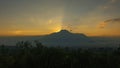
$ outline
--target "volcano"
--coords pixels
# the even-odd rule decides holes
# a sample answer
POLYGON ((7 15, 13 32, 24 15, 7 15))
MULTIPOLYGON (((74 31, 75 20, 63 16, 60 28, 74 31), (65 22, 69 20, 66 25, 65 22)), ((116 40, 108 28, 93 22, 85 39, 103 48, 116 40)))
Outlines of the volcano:
POLYGON ((67 47, 65 46, 70 47, 88 47, 93 46, 95 42, 91 39, 85 35, 81 33, 80 34, 76 33, 78 34, 74 33, 72 33, 66 30, 62 30, 59 32, 50 34, 50 35, 45 36, 40 39, 39 39, 44 45, 53 46, 58 46, 67 47))
POLYGON ((3 44, 12 46, 13 44, 13 46, 16 45, 17 42, 22 41, 31 41, 31 42, 35 40, 36 40, 40 41, 43 45, 50 47, 48 46, 53 46, 58 47, 56 46, 65 47, 100 47, 95 45, 97 45, 100 43, 96 43, 98 42, 92 40, 92 39, 88 37, 84 34, 80 33, 73 33, 67 30, 62 30, 59 32, 53 33, 48 35, 42 36, 37 36, 23 37, 11 37, 1 38, 0 40, 0 44, 3 44))

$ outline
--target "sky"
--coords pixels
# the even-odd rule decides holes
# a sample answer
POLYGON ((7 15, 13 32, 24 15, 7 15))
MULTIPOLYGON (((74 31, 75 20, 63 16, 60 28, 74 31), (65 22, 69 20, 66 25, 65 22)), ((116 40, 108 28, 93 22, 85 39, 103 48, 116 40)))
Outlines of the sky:
POLYGON ((63 29, 69 30, 70 31, 74 33, 83 33, 87 35, 88 36, 120 36, 120 0, 0 0, 0 36, 7 36, 26 35, 44 35, 59 31, 63 29))

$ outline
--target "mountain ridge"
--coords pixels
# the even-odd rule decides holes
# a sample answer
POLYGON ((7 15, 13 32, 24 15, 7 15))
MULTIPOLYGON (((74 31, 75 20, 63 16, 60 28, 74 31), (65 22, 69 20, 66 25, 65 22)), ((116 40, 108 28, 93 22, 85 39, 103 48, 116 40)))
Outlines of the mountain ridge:
POLYGON ((94 41, 85 35, 84 34, 80 34, 72 33, 66 30, 62 30, 59 32, 53 33, 49 35, 45 36, 41 39, 39 39, 44 45, 53 46, 59 46, 57 45, 62 46, 69 46, 67 47, 72 46, 82 46, 90 44, 94 42, 94 41))

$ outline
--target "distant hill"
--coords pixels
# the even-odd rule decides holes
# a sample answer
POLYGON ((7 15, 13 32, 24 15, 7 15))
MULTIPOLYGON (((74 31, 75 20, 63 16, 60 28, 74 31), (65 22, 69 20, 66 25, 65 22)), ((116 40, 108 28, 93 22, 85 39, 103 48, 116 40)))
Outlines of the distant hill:
POLYGON ((50 34, 50 35, 45 36, 40 39, 39 39, 44 45, 53 46, 66 46, 70 47, 68 46, 73 47, 77 47, 75 46, 79 47, 77 46, 82 47, 87 47, 85 46, 89 47, 93 46, 96 42, 91 39, 85 35, 83 34, 78 34, 72 33, 66 30, 62 30, 59 32, 50 34))
POLYGON ((0 37, 0 45, 3 44, 7 45, 8 46, 12 46, 16 45, 17 42, 22 41, 30 41, 39 40, 43 45, 48 46, 53 46, 68 47, 118 47, 119 41, 120 43, 120 38, 116 39, 117 38, 106 38, 102 37, 104 38, 94 37, 96 38, 92 37, 88 37, 84 34, 80 33, 72 33, 66 30, 62 30, 59 32, 53 33, 48 35, 42 36, 32 36, 16 37, 0 37))

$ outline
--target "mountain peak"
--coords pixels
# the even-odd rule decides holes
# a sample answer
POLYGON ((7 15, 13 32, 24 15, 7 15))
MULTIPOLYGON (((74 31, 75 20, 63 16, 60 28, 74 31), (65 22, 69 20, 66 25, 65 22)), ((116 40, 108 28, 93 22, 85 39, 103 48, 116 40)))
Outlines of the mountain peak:
POLYGON ((71 33, 67 30, 62 30, 57 33, 71 33))
POLYGON ((74 34, 72 33, 67 30, 61 30, 61 31, 54 33, 50 34, 52 35, 61 36, 66 36, 74 34))
POLYGON ((62 30, 58 32, 57 33, 57 34, 64 35, 70 35, 74 33, 72 33, 67 30, 62 30))

